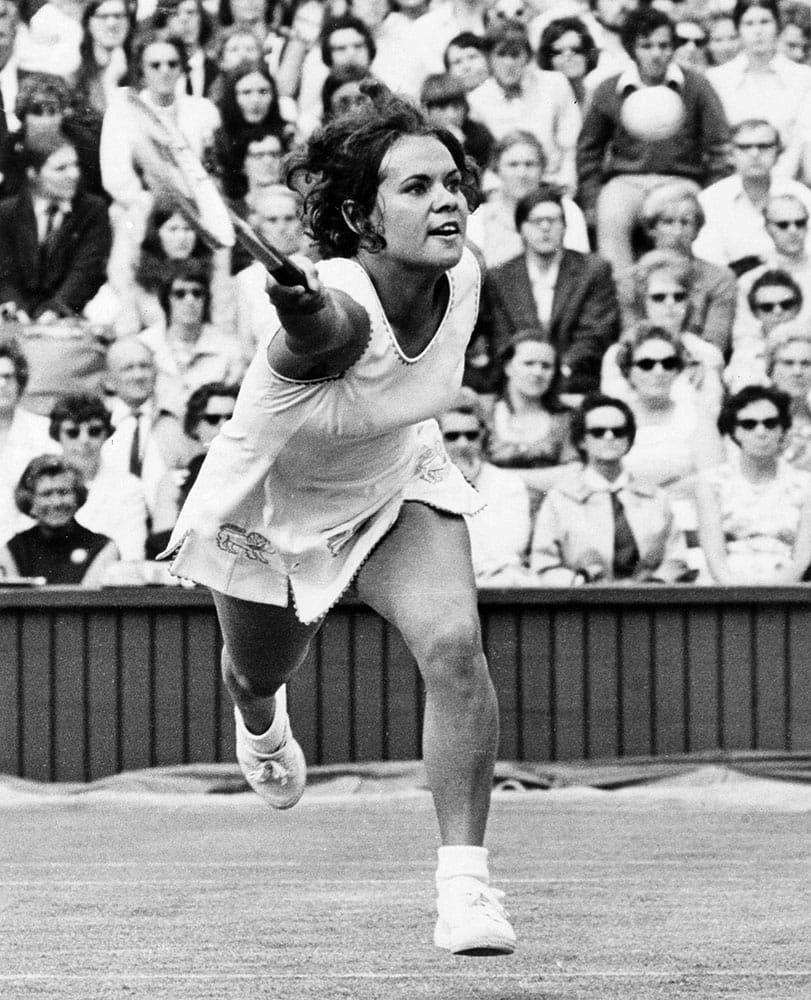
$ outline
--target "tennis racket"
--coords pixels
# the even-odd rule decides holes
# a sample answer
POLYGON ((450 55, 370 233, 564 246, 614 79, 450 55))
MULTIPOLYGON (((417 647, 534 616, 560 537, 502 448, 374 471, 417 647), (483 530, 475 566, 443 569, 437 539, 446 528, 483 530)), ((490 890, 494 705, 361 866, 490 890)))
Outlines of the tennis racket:
POLYGON ((236 241, 282 285, 309 287, 305 273, 286 255, 276 248, 226 205, 216 185, 179 130, 159 116, 151 106, 131 89, 126 94, 133 121, 135 158, 148 188, 165 199, 184 216, 213 249, 233 247, 236 241))

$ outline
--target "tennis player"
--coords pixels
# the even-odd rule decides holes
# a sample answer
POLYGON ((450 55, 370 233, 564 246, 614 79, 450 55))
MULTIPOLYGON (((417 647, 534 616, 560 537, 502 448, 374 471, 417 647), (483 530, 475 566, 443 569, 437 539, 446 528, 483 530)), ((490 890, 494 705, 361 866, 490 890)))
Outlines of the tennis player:
POLYGON ((435 945, 459 954, 511 954, 516 941, 498 890, 490 888, 485 835, 498 734, 497 704, 483 652, 467 529, 461 515, 476 512, 481 502, 446 455, 433 417, 451 404, 461 383, 464 353, 477 315, 480 277, 476 259, 465 246, 466 217, 477 201, 476 177, 455 137, 429 124, 418 109, 369 83, 370 106, 317 132, 289 166, 288 181, 303 189, 306 220, 324 258, 317 266, 298 258, 310 286, 283 287, 268 277, 268 293, 282 324, 254 359, 244 380, 233 417, 214 440, 170 541, 174 573, 211 587, 224 637, 223 676, 235 703, 238 760, 251 786, 275 808, 290 808, 302 794, 307 774, 303 752, 292 736, 281 688, 302 662, 328 610, 353 583, 358 596, 399 629, 417 662, 426 686, 423 756, 439 823, 435 945))

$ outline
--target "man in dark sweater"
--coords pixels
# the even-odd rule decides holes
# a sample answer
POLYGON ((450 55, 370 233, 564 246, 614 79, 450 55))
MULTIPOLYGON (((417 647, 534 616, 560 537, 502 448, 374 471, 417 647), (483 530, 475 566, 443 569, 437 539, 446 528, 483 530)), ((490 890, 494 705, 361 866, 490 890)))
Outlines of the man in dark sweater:
POLYGON ((623 72, 607 79, 597 86, 580 132, 577 151, 578 200, 590 225, 596 229, 598 251, 619 271, 633 263, 632 238, 645 197, 655 186, 678 177, 694 181, 697 190, 731 172, 727 160, 729 128, 720 100, 702 76, 673 63, 675 28, 667 15, 655 8, 644 8, 629 14, 622 33, 623 42, 633 61, 623 72), (633 137, 624 127, 621 120, 622 103, 635 91, 648 86, 666 86, 680 95, 684 108, 683 122, 671 138, 648 141, 633 137))

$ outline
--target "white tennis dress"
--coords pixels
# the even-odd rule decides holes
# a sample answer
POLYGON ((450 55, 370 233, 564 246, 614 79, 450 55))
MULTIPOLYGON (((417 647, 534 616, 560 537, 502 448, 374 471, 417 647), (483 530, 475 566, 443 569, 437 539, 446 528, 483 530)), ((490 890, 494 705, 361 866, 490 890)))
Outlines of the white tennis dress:
POLYGON ((338 258, 319 263, 318 274, 325 286, 344 291, 364 307, 370 317, 370 340, 362 357, 339 377, 305 382, 284 378, 270 368, 264 349, 258 352, 245 376, 233 416, 215 439, 175 527, 167 552, 176 551, 171 572, 235 597, 285 607, 291 590, 298 618, 305 623, 318 619, 338 600, 376 544, 393 525, 405 500, 417 500, 456 514, 474 514, 483 504, 446 455, 435 417, 451 404, 461 383, 465 350, 477 315, 480 280, 478 264, 467 248, 460 262, 447 273, 450 294, 446 312, 432 340, 417 357, 407 357, 397 343, 370 278, 356 261, 338 258))

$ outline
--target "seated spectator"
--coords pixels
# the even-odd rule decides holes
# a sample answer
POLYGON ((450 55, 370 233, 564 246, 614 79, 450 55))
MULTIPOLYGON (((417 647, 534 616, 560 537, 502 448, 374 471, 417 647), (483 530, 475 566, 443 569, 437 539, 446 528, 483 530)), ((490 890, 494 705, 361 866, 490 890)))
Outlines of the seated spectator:
POLYGON ((780 29, 777 45, 778 51, 792 61, 801 65, 807 65, 811 40, 811 12, 807 3, 790 0, 784 0, 779 4, 780 20, 780 29))
POLYGON ((447 46, 460 35, 469 33, 482 37, 485 33, 485 15, 488 4, 485 0, 440 0, 431 4, 428 10, 414 22, 409 38, 408 51, 403 53, 407 78, 413 82, 413 93, 417 95, 428 74, 442 72, 447 46))
POLYGON ((143 488, 138 478, 130 474, 121 475, 113 465, 103 460, 103 445, 112 432, 110 414, 100 397, 89 394, 67 394, 57 400, 50 417, 50 435, 58 444, 65 460, 79 471, 87 491, 87 498, 76 513, 78 524, 114 540, 121 559, 127 562, 141 561, 144 557, 147 529, 147 510, 143 488))
POLYGON ((636 427, 633 413, 624 401, 599 394, 588 396, 572 417, 571 436, 584 464, 570 469, 546 495, 537 518, 532 539, 530 564, 544 585, 573 586, 598 582, 611 583, 672 582, 686 576, 685 545, 676 527, 670 503, 663 490, 640 483, 623 466, 623 459, 634 442, 636 427))
POLYGON ((561 375, 555 350, 537 331, 533 329, 518 331, 502 354, 503 388, 493 407, 487 453, 489 461, 500 467, 517 471, 530 491, 535 507, 545 491, 556 482, 561 473, 561 467, 577 458, 569 433, 570 412, 558 397, 561 375))
MULTIPOLYGON (((246 136, 234 150, 234 159, 231 171, 222 178, 225 193, 239 215, 246 217, 252 208, 254 202, 265 189, 278 185, 282 180, 282 163, 286 148, 283 141, 276 132, 270 129, 260 128, 246 136)), ((243 261, 241 266, 245 266, 247 262, 243 261)))
POLYGON ((494 146, 494 138, 486 126, 470 118, 464 83, 459 78, 446 74, 429 74, 424 83, 419 97, 432 123, 450 130, 462 145, 466 153, 473 158, 483 171, 488 165, 492 157, 494 146))
POLYGON ((4 541, 27 524, 22 519, 14 498, 14 490, 25 467, 33 458, 50 450, 52 445, 49 434, 49 421, 46 417, 30 412, 19 405, 28 383, 28 364, 24 353, 16 340, 4 336, 0 341, 0 542, 4 541))
POLYGON ((515 224, 523 245, 522 255, 492 270, 486 278, 484 298, 491 336, 491 357, 497 358, 518 330, 531 327, 539 329, 558 354, 564 377, 563 392, 587 393, 599 385, 601 359, 607 347, 617 339, 619 332, 619 311, 610 263, 593 254, 582 254, 564 248, 565 224, 561 192, 550 185, 540 185, 536 191, 521 199, 515 208, 515 224))
POLYGON ((807 323, 799 323, 795 321, 781 324, 774 328, 767 341, 767 373, 774 388, 786 394, 791 400, 791 425, 785 433, 782 457, 796 468, 811 472, 811 379, 811 329, 807 323))
POLYGON ((106 205, 102 199, 83 192, 80 186, 81 173, 75 143, 61 131, 40 136, 36 146, 24 149, 23 162, 26 168, 26 183, 18 195, 0 201, 0 312, 25 323, 35 320, 41 323, 55 322, 61 318, 77 316, 103 283, 111 237, 106 205))
POLYGON ((545 28, 541 36, 537 56, 538 64, 542 70, 560 72, 566 77, 572 89, 581 117, 584 112, 587 98, 585 80, 588 74, 596 68, 599 56, 598 50, 593 38, 585 24, 580 18, 572 16, 553 19, 545 28))
POLYGON ((217 68, 217 75, 204 95, 216 105, 221 98, 226 74, 245 62, 257 63, 262 57, 262 47, 256 36, 251 30, 234 24, 219 30, 211 47, 217 68))
MULTIPOLYGON (((532 193, 544 180, 547 160, 542 146, 530 132, 516 131, 505 136, 496 144, 491 166, 497 186, 469 219, 467 238, 480 249, 487 267, 493 268, 523 253, 523 243, 515 225, 515 207, 520 199, 532 193)), ((564 195, 562 201, 566 225, 564 240, 565 248, 588 254, 590 248, 584 219, 580 210, 572 199, 564 195)))
POLYGON ((811 561, 811 473, 794 467, 781 457, 784 438, 791 425, 791 399, 777 389, 762 386, 747 386, 727 401, 719 419, 719 428, 738 446, 739 452, 727 462, 702 474, 697 487, 698 522, 700 539, 712 580, 723 585, 800 583, 811 561))
POLYGON ((617 356, 618 367, 630 386, 631 394, 628 401, 636 419, 637 431, 634 443, 625 459, 624 466, 641 484, 664 487, 672 496, 690 496, 694 474, 723 461, 723 451, 720 438, 707 409, 688 393, 674 393, 674 385, 686 362, 685 350, 679 336, 662 327, 645 322, 639 325, 630 337, 623 341, 617 356))
POLYGON ((720 66, 726 64, 737 55, 740 49, 740 42, 735 21, 730 10, 717 9, 711 12, 708 18, 708 31, 707 54, 709 66, 720 66))
POLYGON ((194 391, 189 398, 183 424, 186 437, 195 442, 199 450, 183 469, 170 470, 163 476, 157 491, 151 529, 147 542, 147 558, 154 559, 165 549, 181 508, 196 479, 206 455, 208 448, 219 432, 221 427, 233 414, 238 388, 220 383, 207 383, 194 391))
POLYGON ((578 200, 590 225, 596 228, 598 251, 620 271, 633 263, 633 238, 645 197, 658 185, 678 177, 695 182, 696 190, 728 173, 726 157, 729 129, 720 101, 703 76, 673 63, 675 29, 668 16, 654 8, 643 8, 627 16, 622 40, 633 60, 627 69, 599 84, 587 109, 577 147, 578 200), (640 88, 661 85, 674 87, 682 98, 685 110, 684 122, 670 138, 648 141, 632 137, 624 128, 621 118, 623 100, 640 88))
POLYGON ((739 276, 752 268, 769 260, 775 250, 766 228, 764 211, 771 197, 790 194, 798 198, 807 208, 811 210, 811 192, 801 183, 775 173, 775 165, 782 146, 776 128, 765 120, 748 119, 733 126, 731 155, 735 173, 709 186, 698 195, 706 220, 694 242, 693 251, 696 256, 719 265, 731 267, 739 276))
POLYGON ((74 81, 74 91, 76 114, 93 133, 98 145, 103 117, 109 103, 118 88, 129 82, 129 62, 135 23, 135 9, 122 0, 91 0, 83 9, 81 23, 83 33, 80 45, 80 65, 74 81))
POLYGON ((369 97, 361 91, 360 83, 372 79, 370 72, 353 64, 330 71, 322 88, 322 123, 326 124, 337 116, 349 113, 368 103, 369 97))
POLYGON ((675 40, 674 57, 674 62, 681 67, 700 73, 704 72, 708 66, 707 51, 708 35, 705 24, 704 19, 696 15, 686 16, 678 16, 674 13, 675 40))
POLYGON ((179 265, 161 286, 160 301, 166 315, 166 326, 150 327, 138 336, 154 353, 157 370, 157 396, 162 406, 174 413, 183 413, 192 391, 207 382, 218 381, 238 384, 245 371, 237 338, 219 330, 210 323, 211 291, 209 269, 197 262, 189 261, 184 265, 179 265))
POLYGON ((25 469, 16 488, 15 497, 19 510, 35 522, 33 526, 13 536, 0 552, 0 573, 5 576, 42 577, 50 584, 81 584, 88 587, 101 585, 110 569, 119 560, 115 544, 107 537, 81 526, 74 516, 85 500, 87 493, 80 472, 58 455, 42 455, 32 460, 25 469))
POLYGON ((485 125, 497 141, 517 129, 530 129, 546 152, 548 178, 565 188, 570 195, 576 190, 575 149, 582 119, 572 98, 572 90, 563 74, 542 70, 530 63, 532 52, 525 28, 517 22, 511 21, 489 28, 486 37, 490 77, 468 94, 470 116, 485 125))
POLYGON ((460 33, 448 42, 443 56, 445 72, 461 80, 467 94, 488 78, 489 72, 485 40, 483 35, 468 31, 460 33))
POLYGON ((213 36, 214 23, 204 6, 202 0, 158 0, 157 7, 151 21, 155 27, 165 29, 166 33, 180 38, 186 48, 187 58, 187 68, 183 79, 179 80, 178 91, 198 97, 208 97, 211 87, 219 72, 217 62, 207 54, 207 48, 213 36))
POLYGON ((116 470, 118 477, 133 475, 141 479, 150 511, 154 510, 159 483, 167 471, 183 468, 193 453, 182 427, 183 410, 176 414, 161 406, 156 396, 157 369, 153 353, 149 347, 136 337, 118 339, 109 348, 106 360, 106 384, 111 396, 108 402, 114 431, 104 446, 104 464, 116 470))
MULTIPOLYGON (((704 222, 704 213, 694 188, 689 182, 676 181, 654 189, 642 205, 641 218, 656 250, 680 254, 690 266, 689 326, 692 331, 716 347, 727 358, 730 352, 732 328, 735 316, 737 292, 734 271, 693 256, 692 245, 704 222)), ((647 266, 642 260, 619 278, 617 284, 624 328, 628 328, 646 318, 646 310, 639 307, 638 291, 640 279, 639 272, 647 266)))

